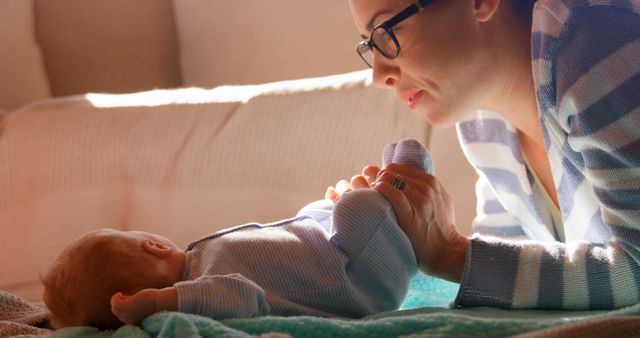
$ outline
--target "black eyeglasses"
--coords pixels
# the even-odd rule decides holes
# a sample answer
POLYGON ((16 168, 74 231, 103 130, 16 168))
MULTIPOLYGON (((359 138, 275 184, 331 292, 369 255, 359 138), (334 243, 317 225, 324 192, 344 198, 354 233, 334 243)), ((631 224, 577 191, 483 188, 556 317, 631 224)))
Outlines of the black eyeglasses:
POLYGON ((388 20, 374 27, 368 39, 362 41, 355 47, 358 54, 369 67, 373 69, 373 49, 377 50, 382 55, 388 59, 394 59, 400 54, 400 45, 393 31, 393 27, 415 14, 421 11, 435 0, 419 0, 409 6, 388 20))

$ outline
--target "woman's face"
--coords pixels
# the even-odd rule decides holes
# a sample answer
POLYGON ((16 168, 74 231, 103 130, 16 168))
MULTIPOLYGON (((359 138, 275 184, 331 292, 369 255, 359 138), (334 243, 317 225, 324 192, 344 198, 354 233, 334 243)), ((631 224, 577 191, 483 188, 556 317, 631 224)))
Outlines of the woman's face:
MULTIPOLYGON (((482 98, 490 96, 488 82, 491 77, 490 68, 490 51, 486 44, 488 35, 483 31, 475 6, 476 0, 436 0, 422 11, 396 25, 393 30, 400 44, 401 51, 398 57, 392 60, 387 59, 378 52, 374 52, 373 64, 374 82, 380 87, 393 87, 397 92, 400 99, 407 101, 411 109, 422 114, 433 126, 450 126, 474 110, 485 106, 482 98)), ((351 10, 359 30, 363 36, 369 37, 371 28, 387 20, 414 2, 409 0, 350 0, 351 10)))

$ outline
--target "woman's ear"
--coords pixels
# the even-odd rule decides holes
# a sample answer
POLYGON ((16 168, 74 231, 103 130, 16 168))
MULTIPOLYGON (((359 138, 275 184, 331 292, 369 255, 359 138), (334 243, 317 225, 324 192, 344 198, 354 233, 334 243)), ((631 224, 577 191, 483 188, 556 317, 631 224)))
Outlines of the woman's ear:
POLYGON ((501 3, 501 0, 475 0, 475 15, 477 20, 481 22, 485 22, 492 18, 496 12, 501 3))
POLYGON ((171 248, 165 244, 155 240, 148 238, 144 238, 142 241, 142 245, 145 251, 155 256, 162 258, 168 257, 172 253, 172 248, 171 248))

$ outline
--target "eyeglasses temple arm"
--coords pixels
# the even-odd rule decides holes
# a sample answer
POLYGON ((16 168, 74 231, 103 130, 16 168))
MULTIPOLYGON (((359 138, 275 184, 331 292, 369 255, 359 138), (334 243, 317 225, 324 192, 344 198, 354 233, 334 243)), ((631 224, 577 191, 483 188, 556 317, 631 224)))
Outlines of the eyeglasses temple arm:
POLYGON ((434 0, 419 0, 419 1, 411 5, 384 23, 382 26, 386 29, 394 26, 408 17, 416 13, 421 11, 434 0))

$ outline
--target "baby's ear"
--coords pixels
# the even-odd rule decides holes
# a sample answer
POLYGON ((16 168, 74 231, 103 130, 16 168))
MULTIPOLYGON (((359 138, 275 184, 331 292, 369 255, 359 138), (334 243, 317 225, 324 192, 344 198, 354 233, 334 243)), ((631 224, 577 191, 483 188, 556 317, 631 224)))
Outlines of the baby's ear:
POLYGON ((150 238, 146 238, 142 240, 142 245, 145 251, 155 256, 163 258, 169 256, 171 253, 171 248, 165 244, 150 238))

